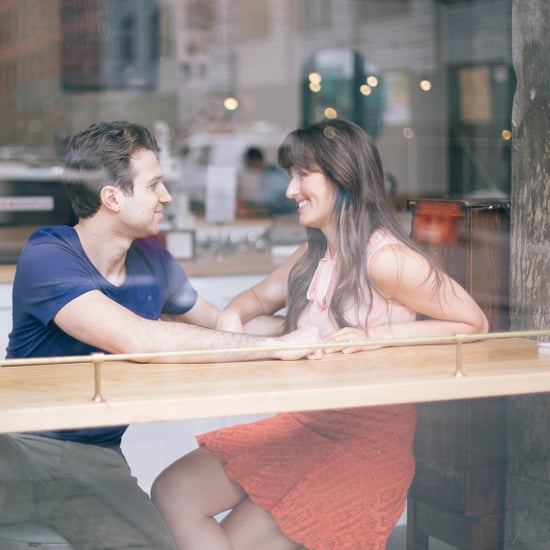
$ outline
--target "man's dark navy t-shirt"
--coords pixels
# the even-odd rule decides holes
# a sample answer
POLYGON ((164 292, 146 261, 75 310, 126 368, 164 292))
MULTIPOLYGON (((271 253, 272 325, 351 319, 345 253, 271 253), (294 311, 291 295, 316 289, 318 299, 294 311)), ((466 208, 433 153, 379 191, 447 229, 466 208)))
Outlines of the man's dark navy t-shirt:
MULTIPOLYGON (((180 265, 159 242, 153 239, 136 240, 128 250, 126 262, 126 279, 121 286, 114 286, 102 276, 89 260, 82 247, 76 231, 70 226, 41 227, 31 235, 19 258, 14 279, 12 312, 13 320, 7 351, 8 358, 84 355, 103 351, 75 339, 57 327, 53 320, 58 311, 72 300, 92 290, 98 290, 116 302, 142 317, 153 320, 159 319, 161 313, 176 315, 185 313, 193 307, 197 299, 197 294, 180 265)), ((41 432, 45 436, 85 443, 104 445, 118 444, 127 426, 41 432)), ((89 315, 93 318, 94 312, 90 310, 89 315)), ((101 318, 93 321, 101 323, 101 318)))

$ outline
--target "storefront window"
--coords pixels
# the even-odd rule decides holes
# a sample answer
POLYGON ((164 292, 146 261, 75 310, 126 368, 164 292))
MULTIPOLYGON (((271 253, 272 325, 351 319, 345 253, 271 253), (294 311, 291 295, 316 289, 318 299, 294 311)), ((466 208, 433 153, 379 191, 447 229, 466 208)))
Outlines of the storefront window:
MULTIPOLYGON (((10 297, 14 266, 29 235, 38 225, 75 224, 76 218, 61 185, 63 158, 69 138, 97 121, 127 120, 143 124, 153 132, 160 146, 159 159, 173 201, 167 208, 159 238, 192 273, 199 291, 221 309, 243 288, 257 282, 304 240, 305 230, 299 225, 295 207, 275 211, 240 194, 247 176, 245 152, 259 148, 267 165, 276 168, 278 146, 289 131, 322 120, 345 119, 356 122, 373 137, 384 163, 387 193, 405 229, 471 292, 490 318, 492 332, 548 328, 548 145, 548 92, 539 82, 548 82, 548 43, 540 44, 538 0, 0 0, 0 267, 8 269, 0 287, 10 297)), ((520 498, 524 488, 514 476, 517 454, 506 447, 507 424, 500 418, 510 407, 503 397, 482 407, 482 401, 464 400, 421 411, 419 474, 411 493, 415 508, 408 516, 433 525, 437 507, 469 507, 464 516, 480 523, 496 521, 496 544, 480 548, 514 548, 513 537, 522 535, 520 505, 509 499, 520 498), (434 496, 444 475, 432 453, 442 441, 457 454, 444 463, 450 468, 472 466, 463 488, 454 476, 443 504, 434 496), (475 447, 454 447, 445 437, 455 429, 475 447), (471 417, 487 420, 483 432, 468 431, 471 417), (489 461, 476 469, 477 450, 489 461), (451 417, 452 429, 442 419, 451 417)), ((139 451, 140 426, 133 426, 127 444, 146 491, 163 458, 146 465, 139 451)), ((533 467, 541 502, 549 503, 547 454, 533 467)), ((11 301, 0 302, 1 327, 0 346, 5 349, 11 324, 11 301)), ((544 539, 531 548, 544 548, 550 539, 546 520, 532 525, 522 548, 529 548, 537 529, 544 539)), ((444 531, 456 533, 451 512, 439 524, 444 531)), ((468 549, 468 543, 449 536, 445 543, 468 549)), ((446 540, 436 527, 428 535, 446 540)), ((198 432, 203 427, 184 425, 182 429, 198 432)), ((545 432, 540 448, 550 449, 545 432)))

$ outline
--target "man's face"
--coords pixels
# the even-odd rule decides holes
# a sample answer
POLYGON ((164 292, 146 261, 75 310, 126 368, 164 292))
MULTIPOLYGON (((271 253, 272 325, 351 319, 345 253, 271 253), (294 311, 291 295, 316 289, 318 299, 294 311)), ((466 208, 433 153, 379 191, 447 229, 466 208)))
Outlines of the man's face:
POLYGON ((133 194, 121 197, 121 220, 132 238, 141 238, 158 234, 160 228, 160 222, 163 217, 163 205, 171 202, 172 198, 163 182, 163 175, 156 156, 151 150, 139 150, 130 158, 130 166, 134 175, 133 185, 134 187, 133 194))

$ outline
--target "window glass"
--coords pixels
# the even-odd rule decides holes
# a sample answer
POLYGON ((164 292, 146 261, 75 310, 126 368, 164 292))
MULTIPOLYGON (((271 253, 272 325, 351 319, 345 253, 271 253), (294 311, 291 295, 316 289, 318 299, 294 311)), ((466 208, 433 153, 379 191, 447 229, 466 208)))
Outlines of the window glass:
MULTIPOLYGON (((11 324, 11 288, 14 266, 28 237, 37 226, 76 223, 74 213, 62 186, 63 160, 69 138, 97 121, 130 120, 147 126, 158 140, 160 165, 173 200, 166 208, 159 238, 169 249, 174 238, 185 234, 185 253, 175 252, 200 294, 220 308, 286 258, 306 237, 293 201, 291 210, 275 211, 260 201, 259 178, 248 167, 246 153, 258 148, 284 196, 288 178, 277 170, 277 149, 290 130, 323 120, 349 119, 371 134, 383 160, 386 192, 403 228, 473 295, 489 318, 491 332, 548 328, 548 196, 548 43, 542 40, 541 1, 525 0, 0 0, 0 275, 0 350, 5 349, 11 324), (224 211, 219 221, 210 213, 224 211)), ((420 410, 418 437, 418 474, 412 487, 409 519, 420 518, 427 509, 432 522, 438 507, 448 513, 440 525, 451 525, 456 507, 466 507, 467 522, 482 526, 496 521, 496 548, 523 535, 522 548, 546 548, 550 539, 546 518, 522 534, 521 510, 527 490, 514 476, 524 456, 518 449, 549 448, 547 430, 541 428, 531 440, 519 418, 536 418, 530 424, 547 425, 547 401, 526 412, 514 401, 486 401, 443 401, 441 406, 420 410), (488 422, 480 431, 466 424, 472 419, 488 422), (435 450, 449 451, 440 461, 435 450), (471 466, 467 476, 458 466, 471 466), (504 514, 512 518, 504 529, 504 514)), ((136 423, 125 442, 131 466, 146 491, 174 448, 146 463, 140 453, 153 436, 136 423)), ((547 454, 528 463, 521 473, 543 472, 533 484, 541 502, 549 502, 547 454)), ((184 424, 189 449, 196 444, 191 436, 205 426, 184 424)), ((164 426, 172 445, 181 424, 164 426)), ((449 537, 446 543, 468 549, 471 541, 449 537)), ((415 532, 421 548, 426 533, 415 532)))

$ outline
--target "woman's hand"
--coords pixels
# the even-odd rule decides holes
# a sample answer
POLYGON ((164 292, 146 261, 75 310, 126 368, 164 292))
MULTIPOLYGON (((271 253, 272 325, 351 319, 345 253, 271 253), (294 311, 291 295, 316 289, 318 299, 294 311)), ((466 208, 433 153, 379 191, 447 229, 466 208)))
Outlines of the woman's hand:
POLYGON ((305 357, 309 359, 318 359, 322 357, 323 349, 316 349, 316 345, 322 343, 318 328, 314 326, 305 326, 273 340, 277 345, 284 344, 292 345, 293 349, 289 349, 281 348, 281 350, 274 353, 274 357, 283 360, 296 360, 305 357), (295 350, 293 346, 301 346, 295 350))
POLYGON ((324 343, 342 344, 327 348, 323 351, 327 354, 338 352, 347 353, 351 353, 376 349, 383 346, 376 346, 363 344, 368 338, 364 330, 353 327, 345 327, 334 332, 322 339, 324 343), (363 343, 359 346, 359 342, 363 343))
POLYGON ((218 320, 216 326, 216 330, 220 330, 230 332, 236 332, 240 333, 244 332, 242 321, 240 316, 237 312, 229 310, 225 310, 220 312, 218 316, 218 320))

